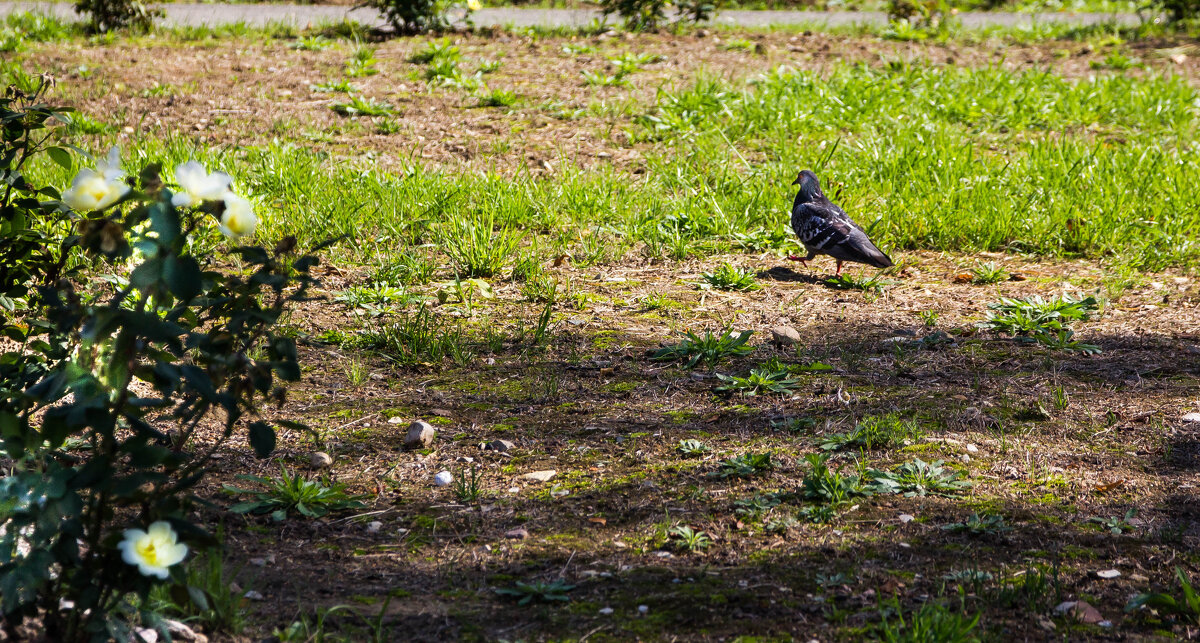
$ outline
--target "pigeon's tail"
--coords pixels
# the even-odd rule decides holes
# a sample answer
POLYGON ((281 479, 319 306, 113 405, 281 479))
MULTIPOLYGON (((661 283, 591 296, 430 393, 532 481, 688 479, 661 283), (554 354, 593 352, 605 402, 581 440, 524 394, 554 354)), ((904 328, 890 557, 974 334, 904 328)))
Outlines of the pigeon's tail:
POLYGON ((874 245, 861 230, 854 229, 849 236, 828 251, 828 253, 838 259, 866 264, 878 268, 887 268, 893 265, 891 259, 874 245))
POLYGON ((866 254, 867 258, 863 263, 879 268, 888 268, 894 265, 891 259, 884 253, 872 244, 869 250, 873 251, 866 254))

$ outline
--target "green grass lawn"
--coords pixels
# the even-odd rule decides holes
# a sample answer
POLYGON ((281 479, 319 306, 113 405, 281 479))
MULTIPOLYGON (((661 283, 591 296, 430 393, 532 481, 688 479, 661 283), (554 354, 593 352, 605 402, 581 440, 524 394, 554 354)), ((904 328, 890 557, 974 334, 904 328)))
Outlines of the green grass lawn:
POLYGON ((285 140, 264 147, 205 149, 173 136, 134 140, 130 152, 169 167, 193 157, 231 172, 265 207, 263 232, 270 239, 294 233, 306 242, 345 234, 357 244, 386 235, 399 242, 420 244, 446 220, 488 221, 535 240, 548 256, 577 251, 568 229, 596 229, 611 237, 616 246, 679 259, 739 246, 782 248, 787 238, 782 215, 797 168, 814 168, 883 247, 961 252, 1008 251, 1046 257, 1085 257, 1153 269, 1193 265, 1200 256, 1194 232, 1200 224, 1200 195, 1192 188, 1198 180, 1196 89, 1179 76, 1152 71, 1135 77, 1113 71, 1072 79, 1041 70, 967 69, 898 62, 880 68, 838 63, 821 73, 781 68, 737 81, 703 77, 663 87, 653 104, 639 105, 620 126, 632 141, 648 143, 644 153, 650 171, 634 178, 617 171, 584 171, 567 161, 552 178, 497 173, 463 175, 414 162, 402 175, 375 170, 368 159, 334 159, 285 140))

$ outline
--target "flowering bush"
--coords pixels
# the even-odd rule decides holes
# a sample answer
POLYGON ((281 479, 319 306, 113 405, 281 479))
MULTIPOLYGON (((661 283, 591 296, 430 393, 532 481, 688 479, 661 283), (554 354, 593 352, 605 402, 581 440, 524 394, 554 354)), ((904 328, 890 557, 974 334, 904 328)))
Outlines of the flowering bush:
POLYGON ((61 111, 42 103, 45 84, 30 96, 11 89, 0 102, 0 176, 7 187, 0 192, 0 459, 10 474, 0 479, 0 613, 9 631, 27 618, 37 618, 49 641, 127 640, 134 623, 155 627, 158 618, 146 608, 148 591, 159 582, 186 583, 179 564, 192 547, 212 546, 212 536, 188 520, 195 503, 189 492, 204 476, 210 456, 236 433, 246 435, 257 456, 266 457, 275 446, 275 429, 260 416, 263 403, 282 403, 286 395, 278 382, 299 378, 295 344, 273 330, 287 305, 306 296, 314 256, 297 256, 295 240, 287 237, 272 249, 246 245, 232 249, 245 267, 239 271, 220 271, 212 258, 192 255, 190 240, 214 227, 233 240, 252 234, 257 221, 250 201, 232 192, 232 178, 189 161, 174 169, 179 191, 169 189, 155 164, 127 177, 115 148, 92 168, 81 169, 65 192, 29 183, 22 166, 41 153, 67 168, 73 165, 67 150, 48 146, 48 127, 61 111), (107 265, 130 271, 107 280, 83 280, 83 266, 107 265))
POLYGON ((670 23, 668 13, 673 13, 675 23, 699 23, 709 21, 720 3, 716 0, 677 0, 673 2, 666 0, 600 0, 599 4, 605 17, 615 13, 624 19, 626 28, 632 31, 652 31, 670 23), (669 11, 673 4, 675 11, 669 11))
POLYGON ((138 0, 76 0, 75 6, 77 13, 86 14, 89 18, 89 28, 96 32, 107 32, 112 30, 129 28, 140 31, 147 31, 152 27, 154 18, 163 16, 163 12, 159 9, 150 7, 138 0))
POLYGON ((469 17, 472 12, 480 10, 482 6, 478 0, 468 0, 464 3, 459 0, 363 0, 358 7, 368 7, 378 10, 389 24, 397 31, 403 33, 416 33, 430 31, 443 31, 449 29, 454 20, 452 16, 456 9, 461 10, 461 19, 469 22, 469 17))

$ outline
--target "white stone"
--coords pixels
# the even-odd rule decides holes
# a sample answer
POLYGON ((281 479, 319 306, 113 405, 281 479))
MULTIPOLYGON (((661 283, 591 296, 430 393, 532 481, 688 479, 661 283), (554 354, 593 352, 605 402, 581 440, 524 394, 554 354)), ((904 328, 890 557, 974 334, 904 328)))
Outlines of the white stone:
POLYGON ((1188 413, 1182 417, 1182 421, 1190 423, 1200 423, 1200 413, 1194 413, 1188 413))
POLYGON ((599 614, 607 616, 614 614, 614 609, 610 607, 604 607, 599 610, 599 614))
POLYGON ((1061 603, 1054 608, 1055 613, 1063 614, 1071 610, 1075 607, 1076 603, 1075 601, 1066 601, 1061 603))
POLYGON ((333 465, 333 460, 331 456, 324 452, 314 452, 310 454, 309 459, 310 466, 315 469, 323 469, 333 465))
POLYGON ((410 424, 408 431, 404 440, 404 446, 409 449, 424 448, 431 447, 436 437, 436 431, 432 425, 424 421, 418 420, 410 424))
POLYGON ((907 523, 912 521, 916 518, 910 514, 902 514, 898 517, 902 523, 907 523))
POLYGON ((1112 569, 1107 570, 1096 571, 1096 576, 1102 579, 1108 580, 1117 578, 1121 576, 1121 574, 1118 570, 1112 569))
POLYGON ((388 419, 388 424, 402 424, 404 420, 400 416, 395 416, 388 419))
POLYGON ((206 641, 207 637, 197 633, 188 625, 176 620, 170 619, 162 619, 161 623, 165 625, 173 640, 178 641, 206 641))
POLYGON ((448 471, 441 471, 434 478, 435 484, 439 487, 445 487, 449 485, 453 482, 453 475, 448 471))
POLYGON ((528 473, 523 475, 522 478, 541 482, 547 482, 556 476, 556 470, 542 470, 528 473))
POLYGON ((261 601, 265 600, 264 595, 254 590, 250 590, 244 593, 244 598, 255 601, 261 601))
POLYGON ((772 338, 772 342, 781 346, 791 346, 801 342, 801 337, 799 333, 796 329, 789 326, 782 325, 771 328, 770 331, 772 338))
POLYGON ((497 439, 486 444, 486 449, 499 452, 505 452, 509 451, 515 447, 514 443, 510 441, 501 439, 497 439))
POLYGON ((377 533, 382 529, 383 525, 382 521, 373 521, 368 523, 366 527, 367 532, 372 534, 377 533))
POLYGON ((649 610, 648 606, 646 605, 639 605, 637 609, 640 614, 647 614, 649 610))

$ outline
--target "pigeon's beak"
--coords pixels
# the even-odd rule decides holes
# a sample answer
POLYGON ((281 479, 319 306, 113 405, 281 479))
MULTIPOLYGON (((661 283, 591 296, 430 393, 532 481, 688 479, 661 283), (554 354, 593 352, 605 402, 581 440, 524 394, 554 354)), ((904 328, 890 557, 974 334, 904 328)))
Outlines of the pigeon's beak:
POLYGON ((792 183, 792 185, 799 185, 801 182, 801 178, 798 176, 792 183))

